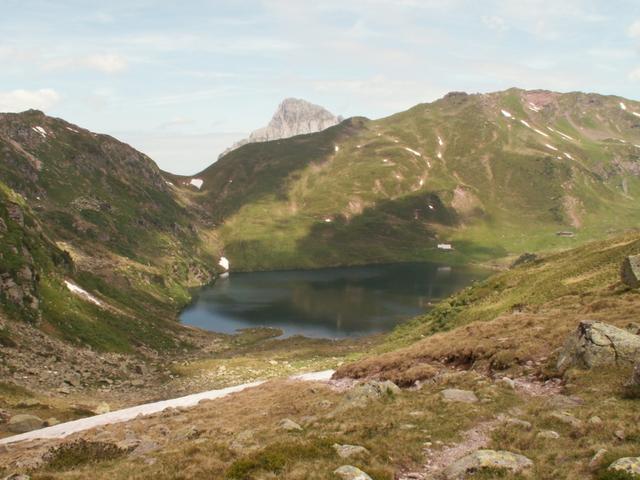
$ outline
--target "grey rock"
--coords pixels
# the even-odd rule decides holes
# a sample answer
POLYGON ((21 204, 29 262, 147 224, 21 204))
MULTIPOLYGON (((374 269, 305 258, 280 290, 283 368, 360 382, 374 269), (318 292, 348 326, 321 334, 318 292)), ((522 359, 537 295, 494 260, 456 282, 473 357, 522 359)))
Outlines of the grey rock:
POLYGON ((43 420, 37 416, 25 414, 19 414, 10 418, 10 419, 7 425, 8 430, 14 433, 24 433, 42 428, 45 424, 43 420))
POLYGON ((605 455, 609 452, 605 449, 601 448, 594 454, 589 463, 590 468, 595 468, 601 465, 605 455))
POLYGON ((467 475, 477 472, 483 469, 502 469, 507 470, 513 473, 521 473, 533 467, 533 462, 525 456, 506 451, 482 450, 478 450, 458 460, 452 464, 445 470, 444 475, 447 480, 461 480, 467 477, 467 475))
POLYGON ((303 429, 300 425, 292 420, 287 418, 288 419, 284 419, 279 422, 279 427, 284 430, 287 431, 302 431, 303 429))
POLYGON ((623 283, 632 288, 636 288, 640 287, 640 255, 633 255, 625 258, 621 266, 620 272, 621 280, 623 283))
POLYGON ((539 438, 548 439, 559 439, 560 435, 555 431, 551 430, 547 430, 539 432, 536 436, 539 438))
POLYGON ((333 473, 343 480, 372 480, 370 476, 361 470, 353 466, 349 465, 345 465, 338 468, 333 473))
POLYGON ((252 132, 247 139, 240 140, 221 154, 219 158, 240 147, 249 143, 263 142, 292 137, 297 135, 314 133, 324 130, 341 122, 342 118, 334 115, 324 108, 301 99, 286 98, 278 107, 268 125, 252 132))
POLYGON ((515 418, 508 418, 506 421, 507 424, 513 426, 521 428, 525 430, 530 430, 532 429, 532 425, 530 422, 515 418))
POLYGON ((19 474, 15 473, 17 474, 12 474, 5 477, 4 478, 3 480, 29 480, 32 478, 28 475, 24 474, 19 474))
POLYGON ((557 363, 558 371, 563 372, 572 367, 585 368, 590 368, 602 366, 632 364, 640 360, 640 337, 627 331, 602 322, 583 321, 579 325, 577 331, 570 335, 560 353, 557 363))
POLYGON ((567 412, 552 412, 550 415, 551 418, 565 424, 577 429, 583 427, 583 422, 579 419, 572 415, 567 412))
POLYGON ((349 406, 360 407, 364 407, 371 401, 386 397, 392 397, 400 393, 401 389, 391 381, 386 381, 382 382, 378 381, 369 381, 357 385, 346 394, 346 401, 349 406))
POLYGON ((608 470, 625 472, 634 475, 640 475, 640 457, 624 457, 626 458, 621 458, 612 463, 608 468, 608 470))
POLYGON ((640 361, 638 361, 635 366, 633 371, 632 376, 629 382, 629 386, 640 387, 640 361))
POLYGON ((471 391, 458 389, 446 389, 441 392, 442 397, 445 401, 450 402, 475 403, 479 401, 479 400, 475 393, 471 391))
POLYGON ((574 396, 569 396, 558 394, 559 395, 554 395, 548 399, 546 403, 549 408, 554 409, 573 409, 578 407, 584 404, 584 402, 581 398, 574 396))
POLYGON ((366 455, 370 453, 365 447, 354 445, 347 445, 349 444, 342 445, 338 444, 334 444, 333 447, 341 458, 348 458, 354 456, 366 455))

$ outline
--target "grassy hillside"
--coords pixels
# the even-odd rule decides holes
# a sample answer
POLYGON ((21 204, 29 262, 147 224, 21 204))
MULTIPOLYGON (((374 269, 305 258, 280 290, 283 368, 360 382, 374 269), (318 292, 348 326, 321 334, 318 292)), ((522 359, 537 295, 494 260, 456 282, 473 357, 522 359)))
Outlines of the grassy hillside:
MULTIPOLYGON (((178 190, 166 181, 153 161, 130 147, 106 135, 99 135, 37 111, 30 111, 19 114, 0 114, 0 173, 3 183, 0 210, 10 230, 1 243, 0 272, 8 272, 15 280, 20 278, 21 263, 28 257, 34 274, 30 291, 35 299, 30 316, 41 321, 38 327, 67 340, 103 350, 128 351, 143 344, 156 350, 175 346, 171 332, 176 326, 174 321, 177 310, 191 298, 188 289, 210 281, 214 274, 218 256, 217 240, 201 211, 186 202, 178 190), (7 208, 14 204, 24 217, 24 226, 7 219, 7 208), (64 281, 69 281, 95 298, 70 290, 64 281), (22 253, 16 242, 26 243, 32 252, 29 256, 22 253), (18 249, 18 254, 4 252, 7 248, 18 249), (36 239, 41 246, 31 248, 36 239)), ((25 311, 24 301, 17 301, 4 285, 2 306, 12 317, 18 310, 25 311)))
POLYGON ((204 181, 202 188, 191 196, 221 222, 220 236, 235 269, 263 269, 301 266, 306 267, 402 260, 443 259, 453 262, 482 261, 530 250, 567 248, 636 224, 640 216, 637 199, 640 192, 640 103, 619 98, 579 93, 512 90, 492 94, 472 95, 457 93, 380 120, 351 119, 324 132, 241 147, 196 176, 204 181), (435 247, 440 241, 454 244, 455 252, 444 257, 435 247), (571 232, 575 237, 557 236, 562 231, 571 232))

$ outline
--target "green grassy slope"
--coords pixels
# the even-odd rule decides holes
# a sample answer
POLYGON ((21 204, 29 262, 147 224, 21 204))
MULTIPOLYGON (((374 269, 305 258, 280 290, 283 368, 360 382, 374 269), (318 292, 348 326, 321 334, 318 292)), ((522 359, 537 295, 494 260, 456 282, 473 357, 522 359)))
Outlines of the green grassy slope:
MULTIPOLYGON (((18 203, 26 218, 46 234, 47 257, 68 259, 68 269, 51 268, 48 258, 33 254, 32 270, 39 272, 34 278, 32 292, 37 300, 33 314, 42 320, 40 327, 65 339, 102 349, 124 351, 139 345, 162 348, 173 344, 171 332, 177 310, 190 299, 188 288, 208 282, 214 274, 218 254, 216 240, 200 211, 185 202, 177 189, 166 182, 156 165, 148 157, 106 135, 99 135, 37 111, 30 111, 19 114, 0 114, 0 176, 4 182, 2 204, 18 203), (103 302, 103 308, 73 293, 63 285, 67 278, 103 302)), ((26 258, 21 252, 12 256, 4 252, 0 258, 0 272, 20 273, 16 258, 26 258)), ((9 312, 26 309, 5 293, 9 290, 4 287, 3 308, 9 312)), ((9 233, 33 240, 37 235, 25 227, 9 233)), ((3 249, 10 248, 11 244, 5 236, 0 243, 3 249)), ((13 221, 8 226, 19 227, 13 221)))
POLYGON ((503 92, 479 95, 454 94, 380 120, 352 119, 325 132, 241 147, 194 177, 204 179, 203 188, 192 196, 223 224, 220 230, 226 253, 236 269, 261 269, 445 258, 449 261, 483 261, 529 250, 562 249, 637 224, 640 214, 636 198, 640 191, 640 117, 640 103, 614 97, 577 93, 562 94, 514 89, 503 92), (438 242, 454 243, 455 253, 444 254, 435 248, 438 242), (575 232, 574 239, 555 235, 559 231, 575 232))

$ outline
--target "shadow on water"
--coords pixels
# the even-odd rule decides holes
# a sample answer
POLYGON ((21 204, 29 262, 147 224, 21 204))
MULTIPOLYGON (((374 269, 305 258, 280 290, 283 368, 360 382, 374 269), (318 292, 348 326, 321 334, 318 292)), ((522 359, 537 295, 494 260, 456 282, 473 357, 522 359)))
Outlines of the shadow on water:
POLYGON ((195 302, 180 315, 183 323, 218 332, 233 333, 238 329, 256 327, 270 327, 282 329, 286 336, 301 334, 309 337, 332 338, 359 336, 387 331, 406 320, 427 311, 433 303, 488 275, 487 271, 466 267, 452 267, 431 263, 404 263, 394 264, 324 269, 245 273, 234 273, 203 289, 195 302))

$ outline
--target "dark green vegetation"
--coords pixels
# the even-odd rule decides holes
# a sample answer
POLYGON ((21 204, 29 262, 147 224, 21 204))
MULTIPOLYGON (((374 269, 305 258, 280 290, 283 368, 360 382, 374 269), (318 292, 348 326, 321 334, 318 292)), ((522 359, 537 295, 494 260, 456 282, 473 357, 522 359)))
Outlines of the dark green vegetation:
POLYGON ((235 269, 265 269, 432 259, 454 262, 485 261, 527 251, 564 249, 629 228, 640 220, 637 196, 640 192, 640 117, 640 104, 620 98, 578 93, 512 90, 484 95, 449 94, 442 99, 375 121, 355 117, 320 133, 240 147, 195 177, 205 180, 201 191, 192 191, 192 198, 222 223, 220 231, 226 253, 235 269), (452 243, 456 251, 444 254, 435 247, 440 242, 452 243), (558 236, 557 232, 571 232, 573 236, 558 236))
POLYGON ((104 350, 127 351, 142 345, 159 350, 175 347, 176 313, 190 298, 189 288, 209 282, 214 274, 218 254, 215 239, 206 226, 207 219, 195 206, 186 204, 175 188, 165 181, 156 165, 146 156, 108 136, 95 134, 59 119, 50 118, 37 111, 29 111, 22 114, 0 114, 0 266, 2 306, 10 316, 23 318, 66 340, 104 350), (70 281, 89 293, 97 302, 67 288, 64 281, 70 281))

